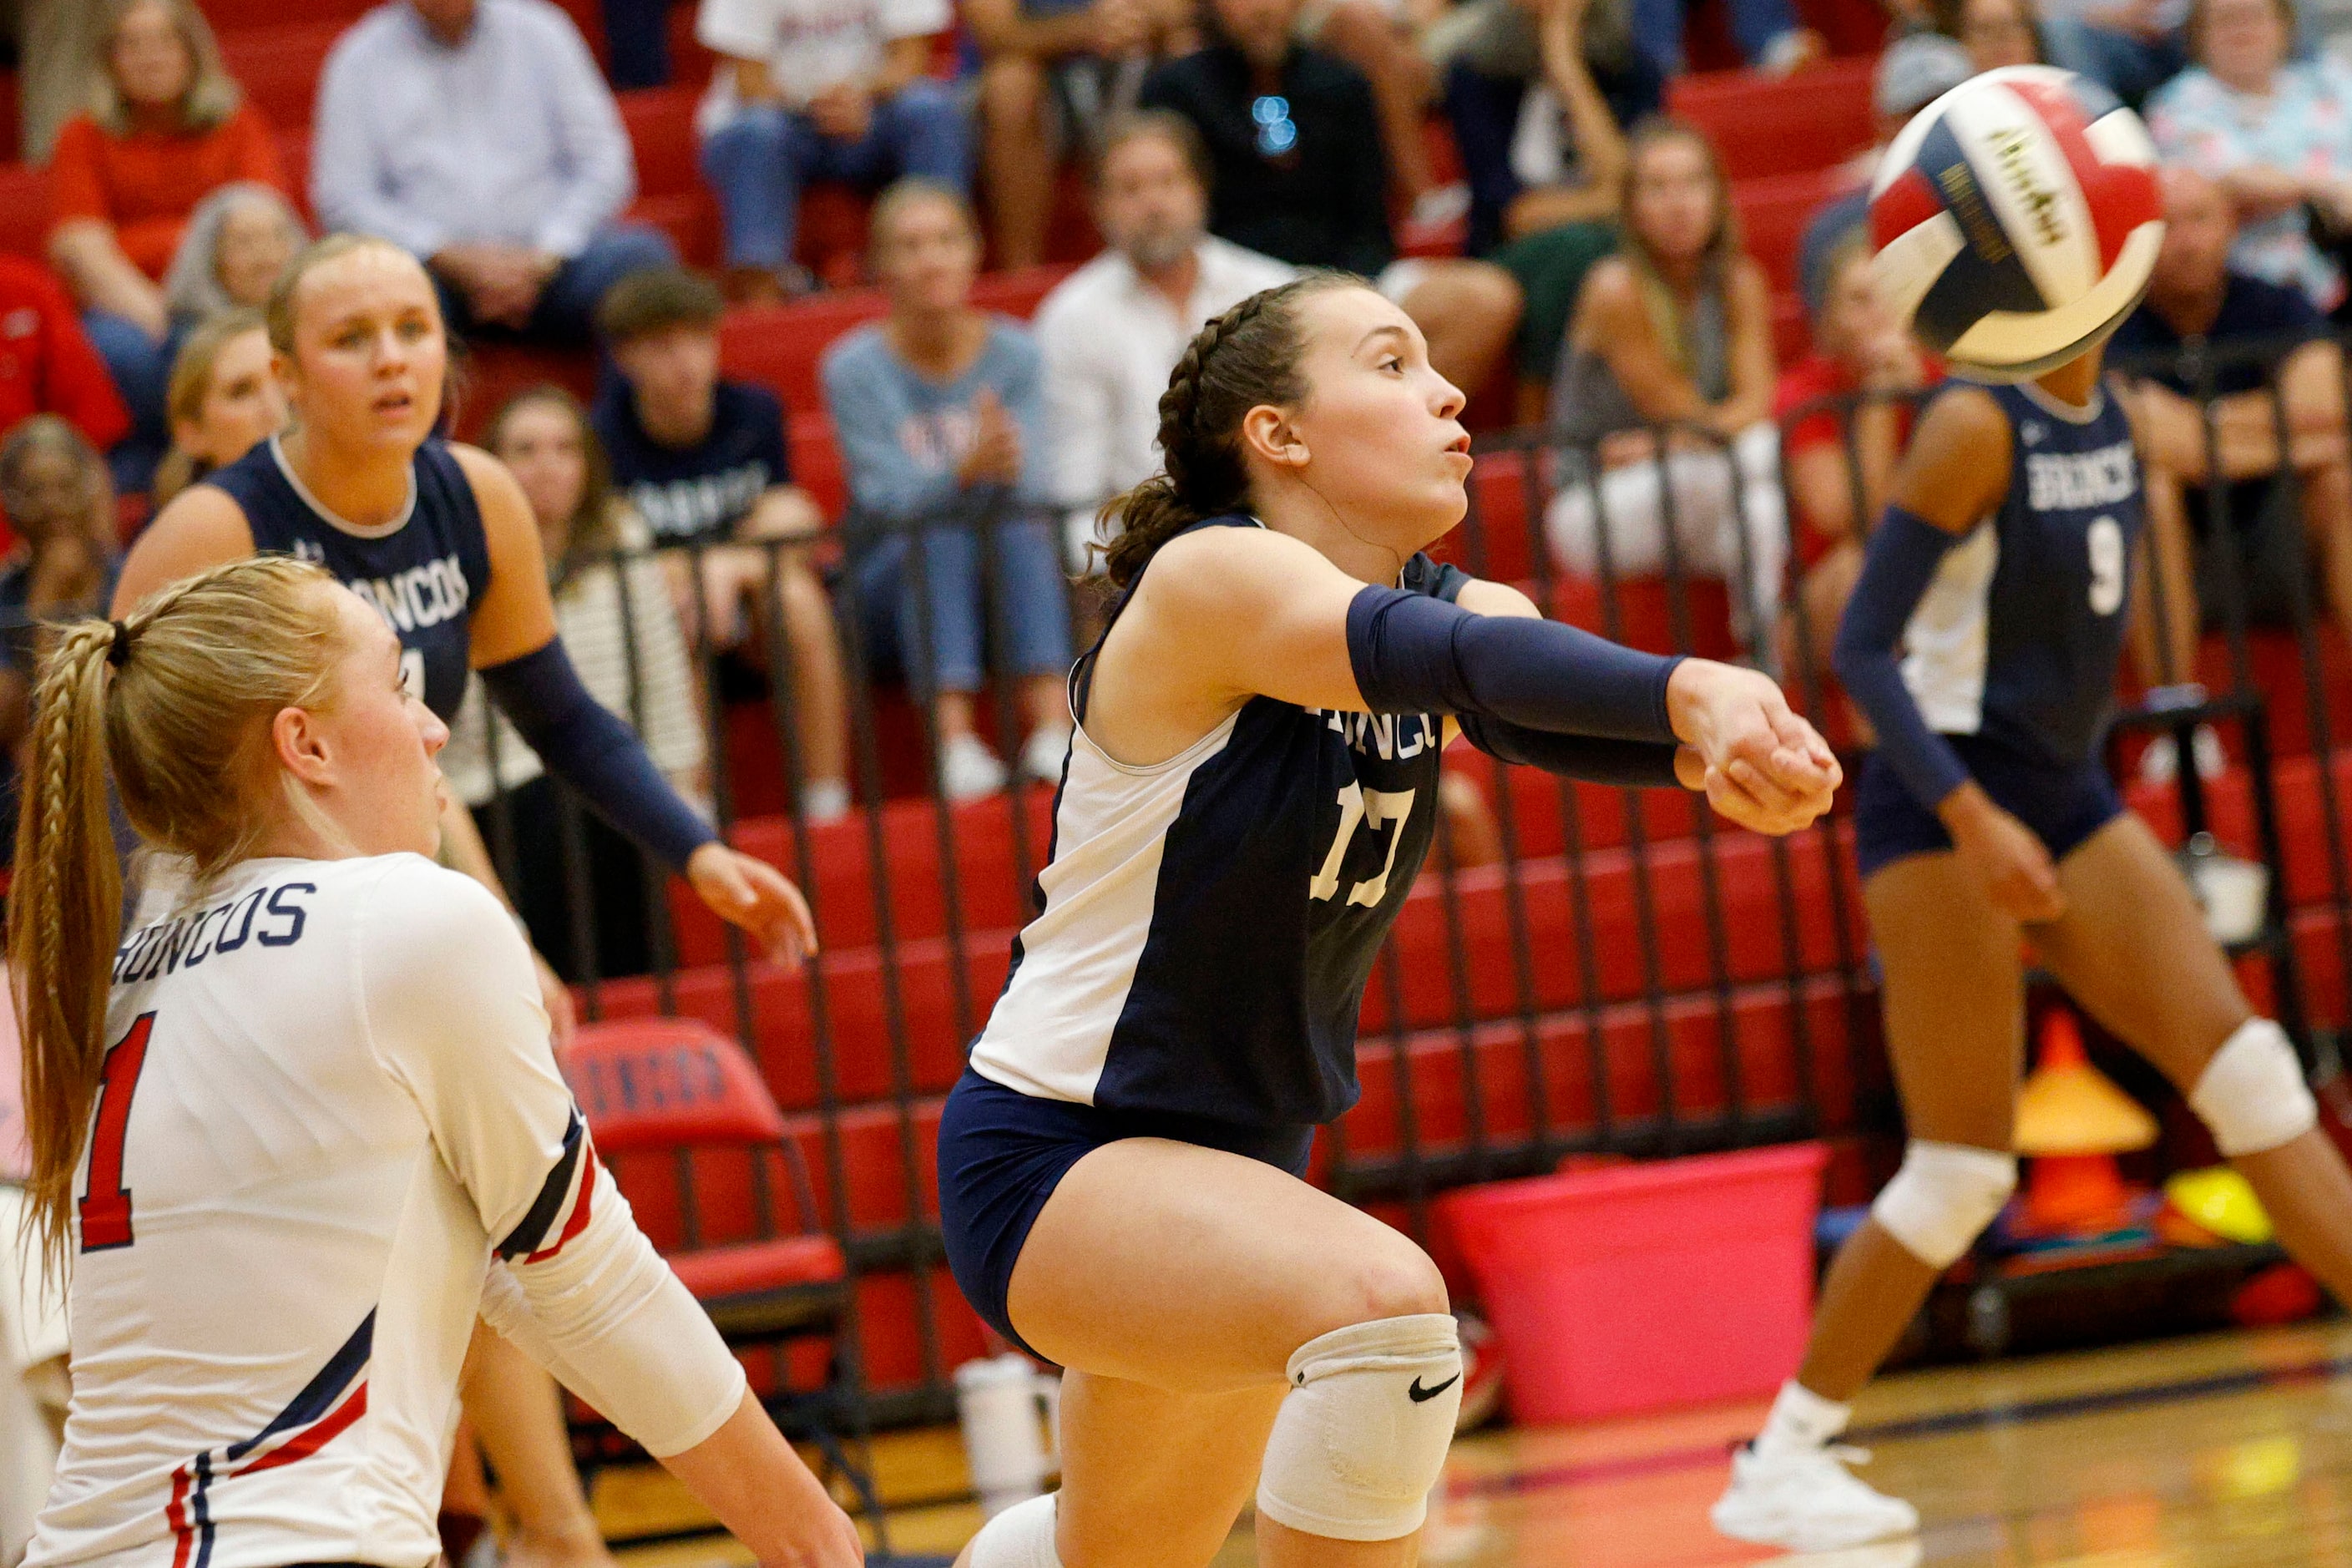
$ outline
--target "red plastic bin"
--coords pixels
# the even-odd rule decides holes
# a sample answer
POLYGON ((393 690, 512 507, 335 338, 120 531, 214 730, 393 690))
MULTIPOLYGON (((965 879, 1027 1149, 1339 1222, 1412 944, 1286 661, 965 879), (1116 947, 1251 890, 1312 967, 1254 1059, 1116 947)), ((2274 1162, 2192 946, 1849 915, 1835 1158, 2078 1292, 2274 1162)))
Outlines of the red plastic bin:
POLYGON ((1460 1190, 1439 1200, 1439 1218, 1452 1228, 1503 1349, 1508 1411, 1521 1424, 1562 1423, 1769 1393, 1797 1367, 1810 1327, 1814 1272, 1813 1227, 1827 1150, 1817 1142, 1565 1173, 1460 1190))

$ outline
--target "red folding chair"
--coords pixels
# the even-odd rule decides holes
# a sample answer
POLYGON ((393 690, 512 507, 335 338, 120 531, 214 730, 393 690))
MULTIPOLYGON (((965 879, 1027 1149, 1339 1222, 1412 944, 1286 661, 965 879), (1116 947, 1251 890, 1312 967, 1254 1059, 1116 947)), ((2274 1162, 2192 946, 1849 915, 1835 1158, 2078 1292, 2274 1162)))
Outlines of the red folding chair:
MULTIPOLYGON (((592 1131, 596 1150, 635 1209, 640 1224, 734 1349, 773 1352, 774 1373, 762 1401, 786 1435, 810 1441, 857 1494, 886 1552, 881 1510, 872 1483, 846 1260, 837 1240, 819 1227, 814 1190, 801 1152, 752 1061, 737 1044, 699 1021, 645 1018, 583 1026, 562 1055, 562 1068, 592 1131), (787 1349, 800 1341, 825 1345, 824 1384, 814 1391, 793 1387, 787 1349), (780 1221, 779 1179, 790 1207, 780 1221)), ((598 1422, 577 1429, 574 1441, 583 1466, 607 1463, 627 1448, 616 1432, 598 1422)))

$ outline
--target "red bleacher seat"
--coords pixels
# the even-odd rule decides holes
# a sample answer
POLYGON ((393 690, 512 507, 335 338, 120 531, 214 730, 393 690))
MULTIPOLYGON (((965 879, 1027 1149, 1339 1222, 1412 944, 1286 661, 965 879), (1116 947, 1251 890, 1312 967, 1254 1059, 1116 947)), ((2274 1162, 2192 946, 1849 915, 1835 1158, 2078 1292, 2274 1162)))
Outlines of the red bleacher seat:
POLYGON ((1836 59, 1782 79, 1745 71, 1694 72, 1669 84, 1666 100, 1671 112, 1697 124, 1710 135, 1732 181, 1826 167, 1872 144, 1874 135, 1870 95, 1873 58, 1836 59))
POLYGON ((349 24, 343 17, 290 22, 225 34, 220 40, 225 65, 276 131, 306 130, 311 123, 320 75, 331 46, 349 24))
POLYGON ((635 149, 638 190, 645 196, 703 189, 694 119, 700 94, 694 89, 674 86, 618 94, 621 115, 635 149))

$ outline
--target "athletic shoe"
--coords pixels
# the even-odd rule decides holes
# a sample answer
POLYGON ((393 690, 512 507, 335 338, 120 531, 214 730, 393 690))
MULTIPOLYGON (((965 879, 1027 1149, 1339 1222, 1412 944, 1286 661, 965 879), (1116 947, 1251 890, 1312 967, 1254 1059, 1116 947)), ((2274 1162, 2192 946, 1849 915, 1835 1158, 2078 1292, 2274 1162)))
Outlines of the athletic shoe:
POLYGON ((1002 791, 1007 781, 1007 769, 993 751, 974 734, 961 734, 948 740, 940 762, 940 786, 948 800, 959 803, 975 800, 1002 791))
POLYGON ((1071 742, 1071 731, 1066 728, 1056 726, 1033 731, 1023 747, 1018 760, 1018 773, 1024 779, 1054 784, 1059 781, 1071 742))
MULTIPOLYGON (((2179 753, 2176 737, 2168 732, 2155 735, 2141 754, 2137 772, 2142 782, 2155 787, 2173 784, 2179 773, 2179 753)), ((2199 778, 2209 781, 2219 778, 2227 769, 2228 757, 2218 734, 2210 724, 2198 724, 2192 731, 2191 752, 2199 778)))
POLYGON ((1908 1502, 1879 1493, 1851 1474, 1845 1466, 1868 1462, 1865 1450, 1832 1445, 1823 1448, 1799 1448, 1768 1456, 1744 1446, 1734 1452, 1731 1484, 1711 1510, 1710 1519, 1717 1531, 1731 1538, 1801 1552, 1831 1551, 1916 1534, 1920 1525, 1916 1510, 1908 1502))
POLYGON ((840 820, 847 815, 853 804, 849 787, 845 781, 835 779, 810 782, 802 787, 800 800, 803 819, 811 826, 821 826, 840 820))

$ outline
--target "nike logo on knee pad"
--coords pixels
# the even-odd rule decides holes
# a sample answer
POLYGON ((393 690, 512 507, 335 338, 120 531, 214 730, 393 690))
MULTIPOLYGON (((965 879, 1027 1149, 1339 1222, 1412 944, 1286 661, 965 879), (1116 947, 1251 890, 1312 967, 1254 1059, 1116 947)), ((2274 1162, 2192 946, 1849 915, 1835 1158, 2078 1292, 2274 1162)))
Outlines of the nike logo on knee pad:
POLYGON ((1434 1387, 1424 1388, 1417 1375, 1408 1389, 1409 1398, 1414 1403, 1423 1403, 1436 1397, 1459 1381, 1462 1373, 1458 1373, 1434 1387))

